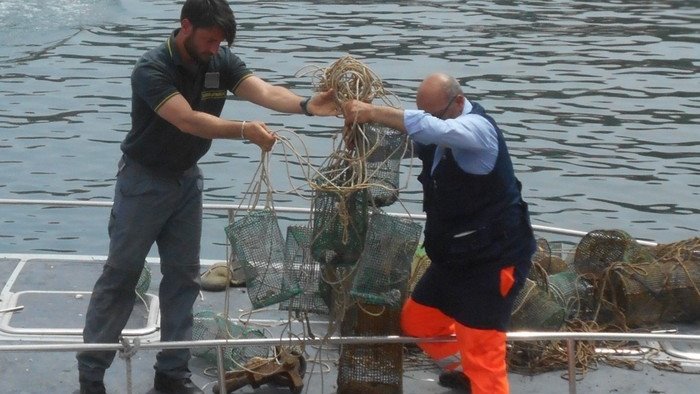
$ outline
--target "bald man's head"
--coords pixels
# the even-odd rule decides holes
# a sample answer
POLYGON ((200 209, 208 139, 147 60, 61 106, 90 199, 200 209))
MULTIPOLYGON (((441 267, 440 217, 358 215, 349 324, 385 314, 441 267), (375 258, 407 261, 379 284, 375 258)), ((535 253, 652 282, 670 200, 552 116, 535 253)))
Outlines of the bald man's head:
MULTIPOLYGON (((453 105, 461 110, 464 104, 464 98, 463 93, 458 81, 452 76, 442 73, 434 73, 429 75, 423 80, 418 89, 416 96, 416 102, 417 108, 421 109, 438 117, 442 118, 446 115, 450 115, 456 112, 452 109, 453 105)), ((451 118, 455 116, 447 116, 451 118)))

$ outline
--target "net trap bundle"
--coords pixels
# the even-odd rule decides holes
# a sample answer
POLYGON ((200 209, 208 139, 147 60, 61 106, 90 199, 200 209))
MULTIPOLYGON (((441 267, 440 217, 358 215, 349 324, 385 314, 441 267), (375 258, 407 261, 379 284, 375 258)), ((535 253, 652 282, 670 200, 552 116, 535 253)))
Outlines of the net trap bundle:
MULTIPOLYGON (((287 252, 284 240, 272 202, 271 189, 267 172, 267 164, 270 156, 263 151, 260 169, 261 180, 254 184, 258 195, 263 183, 267 185, 267 196, 265 208, 259 211, 251 209, 245 213, 243 217, 236 219, 226 227, 225 231, 237 261, 243 268, 249 297, 254 309, 265 307, 288 299, 300 293, 301 289, 292 272, 292 264, 287 252)), ((255 200, 248 207, 255 207, 255 200)))
MULTIPOLYGON (((400 164, 409 146, 404 133, 375 124, 355 124, 352 130, 343 131, 346 138, 329 157, 310 185, 313 190, 311 256, 320 262, 322 275, 321 292, 344 336, 400 335, 399 318, 401 307, 406 296, 412 261, 423 228, 410 220, 390 216, 380 209, 398 201, 400 164)), ((399 344, 374 345, 342 345, 338 368, 338 394, 398 393, 402 391, 403 369, 403 346, 399 344)), ((335 89, 337 105, 353 99, 370 102, 376 99, 389 100, 381 80, 358 60, 346 55, 325 69, 318 69, 315 75, 319 81, 317 90, 335 89)))

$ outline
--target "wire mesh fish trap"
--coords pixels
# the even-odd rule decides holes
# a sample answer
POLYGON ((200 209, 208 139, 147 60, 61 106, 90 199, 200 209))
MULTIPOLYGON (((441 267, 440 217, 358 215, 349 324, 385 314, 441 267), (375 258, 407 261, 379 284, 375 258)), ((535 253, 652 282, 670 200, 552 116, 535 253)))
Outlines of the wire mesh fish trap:
MULTIPOLYGON (((192 334, 194 340, 242 339, 259 338, 265 338, 264 333, 260 330, 246 328, 241 325, 226 319, 222 316, 212 311, 202 311, 194 314, 192 334)), ((243 365, 250 359, 254 357, 268 357, 270 350, 268 346, 231 346, 223 348, 224 362, 224 368, 228 370, 238 368, 243 365)), ((212 365, 216 365, 217 361, 217 353, 215 348, 196 347, 191 349, 192 354, 205 360, 212 365)))
POLYGON ((620 265, 614 268, 610 278, 609 286, 606 290, 606 297, 623 312, 626 325, 631 328, 654 326, 661 322, 692 322, 700 319, 700 258, 681 262, 649 263, 627 266, 620 265))
POLYGON ((389 215, 380 211, 374 211, 370 217, 363 250, 357 265, 353 285, 350 291, 350 295, 367 303, 382 305, 400 306, 406 294, 407 286, 411 271, 411 264, 416 251, 422 230, 422 226, 410 220, 389 215))
POLYGON ((376 124, 366 124, 362 126, 369 148, 367 152, 366 161, 367 182, 369 183, 369 192, 373 206, 382 207, 391 205, 398 199, 399 191, 399 172, 400 164, 407 142, 405 134, 393 129, 376 124))
POLYGON ((338 193, 325 191, 316 191, 313 200, 313 221, 311 247, 313 258, 322 264, 343 265, 354 265, 359 258, 362 251, 367 225, 368 216, 366 190, 348 193, 345 197, 338 193))
MULTIPOLYGON (((337 380, 338 394, 393 394, 402 392, 403 370, 403 344, 364 344, 360 345, 346 344, 341 346, 337 380)), ((341 334, 345 336, 375 336, 400 335, 400 308, 356 303, 347 312, 341 327, 341 334)))
POLYGON ((311 252, 310 245, 312 233, 310 227, 298 226, 291 226, 287 227, 286 246, 287 255, 291 262, 291 272, 294 282, 299 284, 301 290, 300 294, 294 296, 290 299, 280 303, 280 310, 291 310, 301 312, 309 312, 323 314, 328 314, 328 307, 321 296, 319 288, 319 284, 321 280, 320 264, 311 257, 311 252))
POLYGON ((244 217, 236 220, 225 228, 226 233, 235 254, 244 271, 249 297, 254 309, 265 307, 288 299, 301 292, 299 285, 294 280, 292 273, 290 261, 286 254, 285 243, 280 230, 276 216, 271 209, 248 212, 244 217))
POLYGON ((549 290, 558 304, 562 306, 566 312, 565 319, 573 319, 590 320, 593 316, 595 304, 595 289, 591 282, 575 272, 561 272, 556 274, 548 276, 548 284, 549 290))
POLYGON ((510 325, 511 330, 555 331, 560 330, 566 316, 566 311, 565 307, 559 304, 552 293, 548 292, 546 287, 539 286, 532 280, 526 278, 526 283, 521 291, 515 299, 510 325))
POLYGON ((631 263, 633 264, 653 261, 654 259, 650 251, 640 245, 627 233, 621 230, 594 230, 585 235, 578 244, 574 259, 574 264, 575 270, 581 274, 589 274, 595 277, 600 277, 612 263, 619 262, 631 263))
MULTIPOLYGON (((537 248, 535 253, 532 258, 533 264, 539 267, 546 272, 547 275, 551 275, 570 270, 568 265, 564 259, 554 254, 548 241, 542 237, 537 240, 537 248)), ((535 272, 535 270, 531 270, 531 274, 535 272)), ((534 281, 536 279, 531 277, 534 281)))

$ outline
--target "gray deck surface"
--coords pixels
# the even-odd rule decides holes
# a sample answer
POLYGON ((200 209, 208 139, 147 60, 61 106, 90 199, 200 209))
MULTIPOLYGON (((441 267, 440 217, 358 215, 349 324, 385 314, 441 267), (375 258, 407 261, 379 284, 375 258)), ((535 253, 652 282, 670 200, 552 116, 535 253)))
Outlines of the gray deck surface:
MULTIPOLYGON (((88 297, 77 297, 73 294, 39 294, 32 291, 89 292, 102 267, 102 261, 77 261, 36 258, 26 262, 19 275, 9 278, 20 260, 11 258, 0 258, 0 283, 4 286, 11 280, 10 293, 26 292, 18 300, 26 309, 12 315, 9 324, 12 328, 49 327, 79 330, 82 325, 88 297)), ((0 352, 0 393, 77 393, 77 364, 73 352, 0 352)), ((648 364, 640 364, 637 371, 599 364, 598 369, 588 371, 576 385, 577 393, 700 393, 700 377, 695 374, 662 371, 648 364)), ((332 347, 318 354, 316 347, 307 347, 306 351, 310 354, 303 393, 336 393, 337 349, 332 347)), ((411 352, 411 356, 404 359, 403 392, 408 394, 419 393, 450 393, 454 391, 440 387, 435 381, 440 368, 419 353, 411 352)), ((510 373, 511 392, 515 394, 544 393, 565 393, 569 391, 568 381, 561 378, 564 370, 530 376, 510 373)), ((152 393, 153 366, 156 350, 142 349, 133 358, 133 393, 152 393)), ((249 318, 271 337, 281 335, 288 313, 273 306, 251 314, 249 318)), ((104 379, 109 393, 127 393, 126 363, 118 357, 104 379)), ((193 373, 193 381, 209 392, 216 378, 216 368, 200 358, 193 358, 190 366, 193 373)), ((230 288, 230 317, 246 320, 251 306, 244 288, 230 288)), ((224 292, 203 292, 195 307, 195 311, 210 310, 219 312, 223 310, 224 292)), ((128 327, 138 328, 144 325, 148 313, 142 303, 138 303, 128 327)), ((13 339, 8 333, 0 332, 0 346, 8 344, 50 343, 45 340, 33 342, 25 337, 13 339)), ((290 392, 285 388, 264 386, 256 390, 248 386, 234 392, 239 393, 279 393, 290 392)), ((326 326, 324 316, 312 315, 314 334, 324 335, 326 326)), ((150 263, 153 276, 149 293, 156 294, 160 276, 157 264, 150 263)), ((300 324, 294 323, 291 331, 300 331, 300 324)), ((7 303, 7 291, 2 302, 7 303)))

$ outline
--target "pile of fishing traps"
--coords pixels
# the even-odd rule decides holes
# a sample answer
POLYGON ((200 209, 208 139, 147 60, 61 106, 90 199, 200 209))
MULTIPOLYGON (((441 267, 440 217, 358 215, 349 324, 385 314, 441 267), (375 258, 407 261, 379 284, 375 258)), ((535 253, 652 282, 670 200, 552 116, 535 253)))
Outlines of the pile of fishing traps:
MULTIPOLYGON (((668 323, 691 322, 700 319, 700 238, 652 247, 642 246, 623 230, 595 230, 585 235, 570 254, 562 258, 551 252, 547 241, 539 240, 529 279, 516 300, 509 330, 567 331, 625 331, 633 329, 654 329, 668 323)), ((564 346, 559 342, 513 343, 509 353, 509 364, 512 369, 533 373, 557 369, 566 365, 564 346)), ((585 359, 598 361, 606 356, 593 354, 578 357, 577 368, 586 369, 585 359)), ((595 347, 576 350, 595 353, 595 347)))

